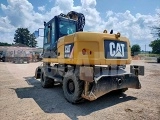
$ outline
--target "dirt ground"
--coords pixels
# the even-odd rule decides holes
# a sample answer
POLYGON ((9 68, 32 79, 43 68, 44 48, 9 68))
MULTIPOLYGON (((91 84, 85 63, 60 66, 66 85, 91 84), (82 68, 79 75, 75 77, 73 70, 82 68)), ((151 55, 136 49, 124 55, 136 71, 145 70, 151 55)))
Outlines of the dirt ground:
MULTIPOLYGON (((78 119, 83 120, 156 120, 160 119, 160 64, 155 63, 154 61, 150 62, 142 61, 138 60, 131 63, 145 66, 145 76, 140 76, 140 80, 142 87, 141 89, 130 89, 123 94, 112 94, 114 93, 107 94, 101 97, 96 100, 91 102, 87 101, 83 103, 74 105, 69 103, 65 100, 61 86, 57 86, 53 88, 47 89, 42 88, 39 80, 34 79, 34 73, 37 66, 41 64, 39 61, 38 63, 20 64, 4 63, 0 62, 0 119, 3 120, 64 120, 71 120, 69 119, 76 120, 78 119)), ((126 70, 129 70, 129 66, 127 66, 126 70)))

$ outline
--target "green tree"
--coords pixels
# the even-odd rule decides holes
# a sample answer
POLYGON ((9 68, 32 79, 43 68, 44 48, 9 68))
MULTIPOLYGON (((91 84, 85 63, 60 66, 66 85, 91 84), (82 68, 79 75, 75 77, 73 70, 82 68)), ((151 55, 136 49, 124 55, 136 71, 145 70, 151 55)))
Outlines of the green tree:
POLYGON ((14 42, 17 43, 19 43, 25 45, 29 47, 36 47, 37 43, 37 41, 36 41, 34 36, 32 35, 34 34, 30 34, 30 31, 26 28, 18 28, 15 32, 14 38, 14 42))
POLYGON ((157 40, 152 41, 149 45, 152 49, 152 53, 156 54, 160 54, 160 38, 155 39, 157 40))
POLYGON ((32 47, 37 47, 37 41, 35 40, 36 38, 34 34, 31 34, 30 37, 29 42, 29 46, 32 47))
POLYGON ((13 45, 5 42, 0 42, 0 46, 10 46, 13 45))
POLYGON ((132 55, 136 55, 141 51, 141 47, 137 44, 136 44, 132 46, 131 49, 132 55))

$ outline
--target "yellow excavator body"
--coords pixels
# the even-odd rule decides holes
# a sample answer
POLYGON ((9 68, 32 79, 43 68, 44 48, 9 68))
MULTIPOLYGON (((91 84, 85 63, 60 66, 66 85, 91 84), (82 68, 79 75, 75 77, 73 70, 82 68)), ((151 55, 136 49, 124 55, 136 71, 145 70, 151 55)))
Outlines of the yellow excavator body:
POLYGON ((43 62, 57 63, 62 64, 66 64, 85 65, 123 65, 130 64, 131 62, 131 51, 129 39, 126 38, 121 36, 117 37, 117 34, 98 33, 90 32, 77 32, 73 34, 72 34, 62 37, 58 40, 57 48, 58 56, 55 58, 45 58, 44 57, 43 62), (110 45, 105 45, 105 42, 108 42, 108 40, 110 45), (107 55, 110 54, 112 55, 107 55), (108 50, 107 48, 108 46, 108 50), (117 52, 117 56, 116 54, 117 52))

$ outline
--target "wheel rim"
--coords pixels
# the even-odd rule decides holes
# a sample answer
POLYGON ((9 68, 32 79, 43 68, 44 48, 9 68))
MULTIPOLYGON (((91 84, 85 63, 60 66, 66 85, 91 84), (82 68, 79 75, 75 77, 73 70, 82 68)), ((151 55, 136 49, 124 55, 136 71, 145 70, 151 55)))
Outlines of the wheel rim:
POLYGON ((73 80, 70 79, 67 84, 67 90, 69 94, 73 94, 75 90, 75 86, 73 80))

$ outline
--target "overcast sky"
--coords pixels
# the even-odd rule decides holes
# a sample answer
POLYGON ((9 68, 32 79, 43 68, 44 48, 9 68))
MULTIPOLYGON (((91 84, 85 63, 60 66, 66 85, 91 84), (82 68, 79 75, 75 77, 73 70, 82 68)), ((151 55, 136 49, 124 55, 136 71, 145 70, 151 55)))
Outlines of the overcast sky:
MULTIPOLYGON (((18 27, 26 27, 32 32, 38 29, 43 27, 43 21, 48 21, 56 15, 58 15, 61 13, 67 13, 72 10, 83 13, 85 15, 86 19, 85 31, 89 31, 102 32, 106 28, 109 32, 112 28, 115 33, 120 32, 123 36, 127 36, 130 40, 132 45, 138 43, 144 51, 145 46, 149 45, 150 41, 156 39, 150 34, 151 32, 150 26, 157 24, 158 17, 158 13, 160 13, 160 0, 96 0, 39 0, 1 0, 0 3, 0 42, 8 42, 12 44, 15 31, 18 27)), ((42 38, 38 38, 38 46, 42 48, 42 42, 43 44, 42 38)), ((151 50, 151 48, 147 47, 147 50, 151 50)))

